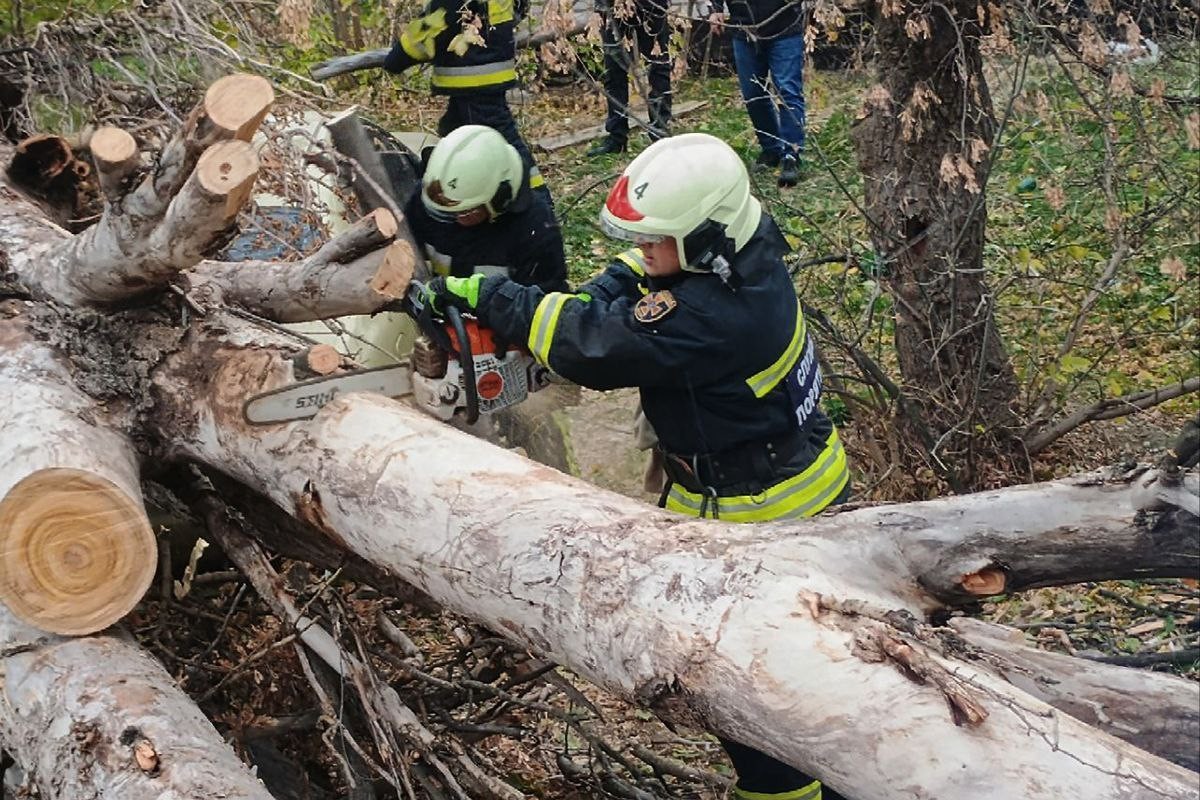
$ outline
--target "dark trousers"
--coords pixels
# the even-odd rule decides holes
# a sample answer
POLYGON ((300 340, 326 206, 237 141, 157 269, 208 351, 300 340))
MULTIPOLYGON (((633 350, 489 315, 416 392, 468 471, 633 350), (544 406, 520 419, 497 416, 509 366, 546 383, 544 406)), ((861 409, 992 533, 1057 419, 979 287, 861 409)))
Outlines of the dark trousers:
POLYGON ((763 753, 731 740, 719 739, 738 775, 734 798, 741 796, 766 796, 779 795, 790 800, 846 800, 843 796, 829 788, 821 785, 818 779, 801 772, 763 753))
POLYGON ((633 17, 627 20, 617 20, 608 13, 601 31, 604 59, 604 75, 603 84, 606 95, 608 111, 605 128, 609 136, 622 143, 627 142, 629 130, 629 75, 634 63, 634 54, 626 45, 627 38, 635 41, 637 51, 646 62, 649 93, 647 101, 652 140, 668 135, 671 118, 671 61, 669 53, 670 27, 665 13, 639 6, 633 17))
POLYGON ((503 93, 492 93, 449 96, 446 110, 438 123, 438 134, 442 137, 461 126, 470 124, 483 125, 497 130, 518 151, 529 172, 530 187, 542 196, 553 211, 553 200, 528 146, 520 135, 515 119, 503 93))

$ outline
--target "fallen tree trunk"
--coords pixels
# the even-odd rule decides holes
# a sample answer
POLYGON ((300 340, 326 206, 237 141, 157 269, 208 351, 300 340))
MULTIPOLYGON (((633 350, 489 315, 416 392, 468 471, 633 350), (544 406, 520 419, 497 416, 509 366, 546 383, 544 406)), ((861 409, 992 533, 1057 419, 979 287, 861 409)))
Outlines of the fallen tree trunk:
POLYGON ((85 798, 119 798, 123 800, 192 800, 203 797, 255 800, 272 800, 269 794, 159 664, 126 639, 112 635, 62 639, 22 624, 0 605, 0 739, 38 789, 37 797, 70 800, 85 798))
MULTIPOLYGON (((983 796, 1047 798, 1192 797, 1195 775, 1076 721, 1013 687, 982 663, 954 661, 887 624, 860 613, 862 608, 926 610, 940 602, 918 583, 919 570, 951 538, 995 533, 1011 505, 1027 505, 1036 497, 1030 487, 974 498, 865 509, 802 523, 748 526, 682 519, 605 492, 468 437, 391 401, 362 395, 337 400, 310 422, 253 429, 241 419, 241 398, 291 380, 287 344, 217 314, 155 375, 163 445, 173 455, 212 465, 260 492, 334 541, 413 583, 439 601, 569 666, 600 685, 680 719, 691 719, 824 777, 833 787, 858 798, 983 796), (913 753, 938 755, 926 766, 914 766, 913 753)), ((1043 533, 1100 523, 1097 534, 1137 541, 1135 511, 1097 513, 1107 488, 1066 482, 1042 487, 1042 504, 1019 518, 1033 523, 1016 538, 1027 548, 1043 533), (1095 501, 1078 510, 1055 491, 1095 501)), ((1194 528, 1167 534, 1186 543, 1190 570, 1196 567, 1194 528)))
POLYGON ((19 617, 46 630, 64 634, 91 633, 114 624, 132 610, 152 582, 156 561, 156 541, 142 502, 137 455, 130 441, 120 430, 121 419, 104 411, 98 402, 75 386, 68 363, 53 349, 35 339, 18 318, 23 303, 0 303, 0 448, 0 597, 19 617))

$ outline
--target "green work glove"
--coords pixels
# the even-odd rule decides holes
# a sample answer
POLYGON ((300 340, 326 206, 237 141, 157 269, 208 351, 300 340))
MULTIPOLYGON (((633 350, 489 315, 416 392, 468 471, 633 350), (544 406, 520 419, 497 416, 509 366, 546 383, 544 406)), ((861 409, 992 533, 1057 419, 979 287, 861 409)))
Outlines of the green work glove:
POLYGON ((449 307, 453 306, 463 311, 474 312, 478 304, 481 284, 485 276, 480 272, 465 278, 453 277, 436 277, 425 285, 424 299, 434 313, 442 314, 449 307))

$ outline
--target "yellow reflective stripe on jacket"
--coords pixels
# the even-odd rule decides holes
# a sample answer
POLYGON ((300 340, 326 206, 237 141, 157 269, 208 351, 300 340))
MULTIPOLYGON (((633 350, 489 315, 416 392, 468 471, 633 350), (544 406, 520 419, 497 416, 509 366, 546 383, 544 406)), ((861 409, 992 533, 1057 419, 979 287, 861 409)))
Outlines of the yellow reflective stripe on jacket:
POLYGON ((640 248, 633 248, 617 255, 617 259, 627 265, 634 273, 640 277, 645 276, 645 265, 643 253, 640 248))
POLYGON ((540 364, 547 366, 553 337, 563 306, 571 299, 582 300, 579 296, 561 292, 554 292, 546 295, 537 306, 532 321, 527 345, 531 353, 540 364))
POLYGON ((743 800, 822 800, 822 785, 820 781, 814 781, 800 789, 783 792, 755 792, 734 787, 734 797, 743 800))
POLYGON ((490 86, 516 80, 515 64, 511 59, 500 62, 471 66, 448 67, 444 66, 434 66, 431 82, 434 87, 460 89, 490 86))
MULTIPOLYGON (((640 279, 645 279, 645 265, 643 251, 639 248, 633 248, 617 255, 617 259, 628 266, 631 270, 640 279)), ((639 280, 638 287, 640 294, 644 295, 648 294, 649 289, 644 280, 639 280)))
POLYGON ((795 328, 792 337, 784 351, 777 360, 765 369, 746 379, 746 383, 757 398, 762 398, 784 379, 800 355, 802 351, 806 335, 806 323, 801 311, 797 305, 795 328))
POLYGON ((435 38, 447 28, 445 9, 436 9, 428 14, 409 22, 400 36, 399 41, 404 52, 410 57, 417 61, 429 61, 435 57, 435 38))
POLYGON ((494 26, 513 21, 514 17, 514 3, 510 0, 488 0, 487 6, 488 12, 488 24, 494 26))
POLYGON ((849 470, 844 450, 835 428, 826 439, 826 446, 814 463, 802 472, 772 485, 759 495, 722 496, 710 499, 706 505, 703 495, 685 490, 677 484, 672 484, 665 506, 668 510, 699 517, 702 508, 713 509, 721 520, 733 522, 755 522, 811 516, 826 508, 837 497, 849 480, 849 470))

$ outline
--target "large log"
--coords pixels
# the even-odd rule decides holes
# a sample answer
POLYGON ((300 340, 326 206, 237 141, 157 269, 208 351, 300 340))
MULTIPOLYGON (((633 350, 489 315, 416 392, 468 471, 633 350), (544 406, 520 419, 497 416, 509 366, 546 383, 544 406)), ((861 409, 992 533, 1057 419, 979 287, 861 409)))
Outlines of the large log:
POLYGON ((0 739, 38 789, 37 797, 67 800, 106 798, 113 800, 189 800, 206 797, 251 800, 272 800, 269 794, 160 665, 127 639, 114 635, 64 639, 24 625, 0 605, 0 739))
MULTIPOLYGON (((1189 570, 1196 568, 1196 532, 1188 520, 1116 506, 1113 487, 1066 482, 972 498, 865 509, 802 523, 747 526, 683 519, 606 492, 466 436, 395 402, 361 395, 338 399, 309 422, 252 429, 240 417, 244 397, 291 380, 289 346, 232 318, 214 314, 155 375, 163 445, 171 454, 212 465, 265 495, 336 542, 428 592, 433 598, 572 668, 602 686, 678 718, 691 719, 823 777, 834 787, 861 800, 904 797, 1193 798, 1195 775, 1082 723, 1012 686, 981 662, 961 662, 939 654, 903 632, 861 613, 863 607, 921 612, 962 591, 956 563, 971 571, 995 562, 996 548, 1033 548, 1042 534, 1091 528, 1091 535, 1152 561, 1143 544, 1148 517, 1167 526, 1161 534, 1182 547, 1189 570), (936 558, 950 543, 974 536, 981 542, 977 557, 936 558), (1015 536, 1005 516, 1032 504, 1016 521, 1026 527, 1015 536), (936 594, 917 580, 931 574, 936 594)), ((1053 582, 1044 569, 1036 580, 1053 582)))
POLYGON ((69 365, 56 351, 34 338, 18 314, 24 304, 13 301, 0 305, 0 461, 0 600, 21 618, 43 629, 64 634, 88 633, 108 627, 130 612, 154 579, 157 544, 142 503, 135 449, 118 427, 121 420, 75 386, 69 365))

